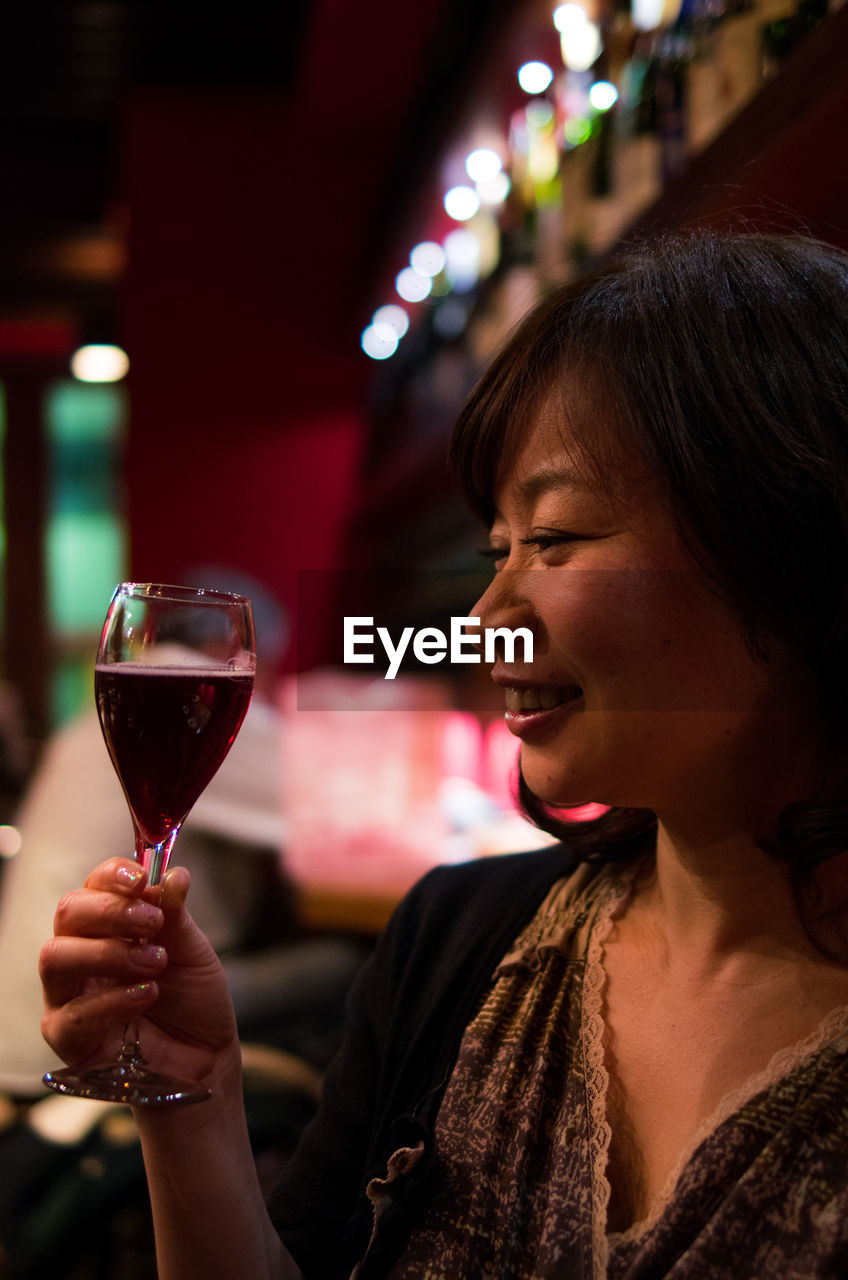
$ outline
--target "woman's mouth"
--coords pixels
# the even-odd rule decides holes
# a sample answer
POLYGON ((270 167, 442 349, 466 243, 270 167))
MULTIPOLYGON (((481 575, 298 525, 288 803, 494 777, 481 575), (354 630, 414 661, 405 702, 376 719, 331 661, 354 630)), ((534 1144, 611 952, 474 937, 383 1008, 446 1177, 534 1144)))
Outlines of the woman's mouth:
POLYGON ((531 741, 537 737, 544 737, 550 732, 555 730, 564 717, 569 716, 576 707, 580 705, 583 694, 582 687, 572 686, 505 686, 506 706, 505 723, 510 732, 519 737, 531 741))
POLYGON ((534 687, 530 686, 519 687, 515 686, 506 686, 505 693, 507 716, 528 714, 552 710, 582 696, 583 690, 578 686, 555 687, 551 686, 534 687))

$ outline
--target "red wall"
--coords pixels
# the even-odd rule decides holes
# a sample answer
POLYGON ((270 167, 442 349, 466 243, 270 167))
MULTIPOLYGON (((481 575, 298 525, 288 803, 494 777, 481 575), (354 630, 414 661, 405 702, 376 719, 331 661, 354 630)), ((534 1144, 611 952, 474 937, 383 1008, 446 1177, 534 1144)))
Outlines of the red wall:
POLYGON ((357 301, 333 262, 338 240, 343 261, 350 230, 342 226, 335 237, 322 190, 314 185, 314 158, 305 169, 295 144, 283 156, 280 143, 296 125, 283 100, 252 95, 217 97, 149 94, 133 102, 121 131, 124 184, 130 214, 128 275, 124 298, 124 337, 131 359, 127 476, 132 575, 145 580, 180 580, 190 565, 216 563, 257 575, 294 611, 297 568, 337 568, 343 553, 344 534, 356 494, 358 463, 364 434, 368 363, 359 350, 357 301), (310 219, 310 199, 322 206, 310 219))

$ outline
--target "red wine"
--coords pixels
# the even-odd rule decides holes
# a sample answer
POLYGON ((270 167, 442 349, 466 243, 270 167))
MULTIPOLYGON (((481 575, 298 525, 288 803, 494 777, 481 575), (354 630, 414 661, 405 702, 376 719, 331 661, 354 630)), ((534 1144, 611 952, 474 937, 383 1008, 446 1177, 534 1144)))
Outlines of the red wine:
POLYGON ((253 674, 200 667, 162 667, 131 663, 99 664, 95 670, 95 696, 102 729, 115 768, 141 834, 149 844, 159 844, 175 826, 179 826, 226 756, 247 711, 253 685, 253 674))

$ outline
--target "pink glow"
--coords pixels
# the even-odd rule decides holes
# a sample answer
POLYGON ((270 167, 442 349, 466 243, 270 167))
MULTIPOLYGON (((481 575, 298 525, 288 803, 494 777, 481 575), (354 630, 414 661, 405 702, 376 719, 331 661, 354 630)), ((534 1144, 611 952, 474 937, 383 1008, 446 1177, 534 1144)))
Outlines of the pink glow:
POLYGON ((452 712, 446 716, 443 727, 441 747, 441 772, 443 777, 457 777, 467 779, 481 786, 485 786, 485 773, 481 727, 477 718, 470 713, 452 712))

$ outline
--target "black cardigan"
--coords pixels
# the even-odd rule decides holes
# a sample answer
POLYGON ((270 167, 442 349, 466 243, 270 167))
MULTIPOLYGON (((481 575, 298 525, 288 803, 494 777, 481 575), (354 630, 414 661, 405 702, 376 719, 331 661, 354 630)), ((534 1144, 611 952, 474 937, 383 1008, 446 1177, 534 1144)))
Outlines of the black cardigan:
POLYGON ((400 904, 350 994, 345 1042, 327 1073, 322 1103, 269 1202, 271 1216, 283 1240, 308 1280, 347 1280, 355 1263, 367 1250, 373 1215, 363 1190, 371 1176, 384 1176, 388 1156, 398 1148, 424 1138, 429 1157, 418 1165, 389 1212, 381 1214, 379 1243, 370 1249, 361 1278, 384 1276, 401 1250, 416 1217, 439 1182, 430 1139, 441 1098, 457 1055, 461 1039, 498 963, 522 928, 531 918, 555 881, 571 870, 576 860, 561 844, 542 851, 481 860, 452 867, 439 867, 425 876, 400 904))

